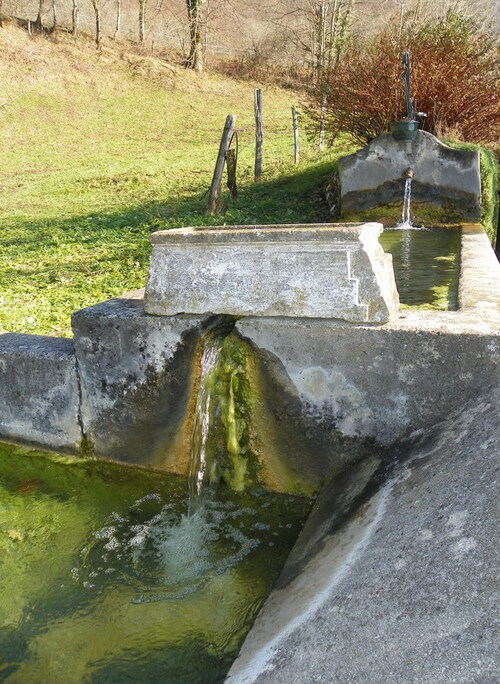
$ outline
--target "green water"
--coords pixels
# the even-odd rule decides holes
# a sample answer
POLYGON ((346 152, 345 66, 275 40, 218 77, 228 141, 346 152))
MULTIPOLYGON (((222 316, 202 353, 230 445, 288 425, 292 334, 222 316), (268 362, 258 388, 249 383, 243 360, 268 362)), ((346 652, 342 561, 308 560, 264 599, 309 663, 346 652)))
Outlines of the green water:
POLYGON ((208 487, 193 515, 187 516, 188 484, 184 478, 87 460, 71 459, 0 444, 0 681, 12 684, 213 684, 222 682, 259 608, 269 592, 308 513, 311 501, 298 497, 272 494, 256 487, 240 493, 208 487))
POLYGON ((378 239, 385 251, 392 254, 397 288, 400 296, 400 302, 404 306, 446 310, 456 310, 458 306, 458 288, 460 253, 460 229, 431 228, 414 230, 386 229, 378 239))

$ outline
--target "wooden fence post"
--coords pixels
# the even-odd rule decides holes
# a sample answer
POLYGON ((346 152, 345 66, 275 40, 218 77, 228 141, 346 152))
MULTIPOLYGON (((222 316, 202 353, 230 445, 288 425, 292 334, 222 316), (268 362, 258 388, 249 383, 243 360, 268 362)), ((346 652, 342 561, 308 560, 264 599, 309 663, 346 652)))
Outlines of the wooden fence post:
POLYGON ((296 106, 292 106, 292 116, 294 139, 294 163, 297 164, 299 163, 300 150, 299 143, 299 137, 298 120, 297 111, 295 107, 296 106))
POLYGON ((208 213, 213 216, 216 212, 217 204, 217 200, 219 196, 226 156, 231 140, 233 134, 236 117, 232 115, 227 115, 220 144, 219 150, 209 194, 208 207, 208 213))
POLYGON ((326 121, 327 105, 327 97, 325 93, 322 98, 321 109, 320 121, 319 140, 319 150, 323 152, 324 146, 324 141, 326 121))
POLYGON ((254 180, 257 181, 260 179, 262 172, 262 148, 263 140, 262 117, 262 93, 261 89, 255 89, 254 94, 254 110, 256 130, 256 142, 255 155, 254 176, 254 180))

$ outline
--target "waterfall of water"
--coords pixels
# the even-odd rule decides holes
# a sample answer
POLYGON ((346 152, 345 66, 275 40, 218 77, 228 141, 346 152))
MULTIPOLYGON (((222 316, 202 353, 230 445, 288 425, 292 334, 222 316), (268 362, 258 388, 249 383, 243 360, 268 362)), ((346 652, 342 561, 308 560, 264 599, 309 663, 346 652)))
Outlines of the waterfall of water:
POLYGON ((249 445, 248 418, 244 387, 246 386, 245 373, 245 353, 236 337, 231 334, 222 337, 207 336, 202 343, 199 385, 194 414, 191 448, 191 460, 189 476, 189 515, 195 512, 202 497, 204 487, 208 482, 213 484, 222 481, 234 491, 243 491, 252 478, 248 468, 249 445))
POLYGON ((402 215, 401 218, 401 222, 397 226, 397 228, 404 229, 408 229, 413 228, 411 221, 411 216, 410 212, 411 208, 411 198, 412 178, 408 177, 405 181, 402 215))
POLYGON ((201 371, 199 387, 194 414, 191 450, 191 460, 189 476, 189 497, 188 514, 192 515, 197 507, 207 472, 207 453, 208 439, 211 427, 211 405, 213 398, 212 386, 214 373, 219 360, 220 348, 218 341, 211 338, 206 338, 201 358, 201 371))

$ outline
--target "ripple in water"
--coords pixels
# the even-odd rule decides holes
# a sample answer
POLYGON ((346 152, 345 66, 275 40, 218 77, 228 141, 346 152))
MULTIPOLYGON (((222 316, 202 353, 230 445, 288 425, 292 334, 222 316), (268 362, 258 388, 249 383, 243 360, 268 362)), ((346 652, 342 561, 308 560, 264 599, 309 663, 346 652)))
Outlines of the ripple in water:
MULTIPOLYGON (((274 545, 272 538, 280 535, 270 524, 259 520, 257 510, 251 507, 238 508, 234 502, 218 500, 207 493, 195 513, 189 516, 172 504, 162 505, 159 496, 144 497, 133 504, 127 517, 114 512, 104 526, 94 531, 89 542, 81 551, 79 564, 73 571, 73 578, 89 589, 98 590, 107 584, 118 581, 131 585, 139 594, 134 598, 135 602, 177 598, 197 590, 209 580, 235 567, 263 543, 268 547, 274 545), (156 501, 159 510, 153 513, 151 504, 156 501)), ((290 529, 293 525, 284 521, 277 528, 290 529)))

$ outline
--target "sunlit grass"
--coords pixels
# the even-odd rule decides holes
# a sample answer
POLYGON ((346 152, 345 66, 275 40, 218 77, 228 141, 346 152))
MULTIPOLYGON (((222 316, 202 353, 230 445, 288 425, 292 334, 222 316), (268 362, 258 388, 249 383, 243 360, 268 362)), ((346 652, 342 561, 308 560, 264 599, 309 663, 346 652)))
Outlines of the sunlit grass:
MULTIPOLYGON (((315 142, 302 141, 302 162, 294 167, 291 105, 299 102, 299 94, 264 86, 264 158, 262 182, 253 184, 254 129, 252 84, 212 75, 200 76, 181 70, 165 79, 137 74, 111 53, 99 56, 85 45, 55 44, 25 39, 28 60, 43 52, 43 68, 37 64, 31 70, 19 57, 20 65, 12 64, 9 80, 0 69, 0 86, 4 77, 7 104, 0 111, 0 330, 50 334, 70 334, 70 312, 145 285, 150 250, 148 236, 153 229, 194 225, 308 222, 329 219, 321 192, 339 150, 320 155, 315 142), (229 201, 224 213, 215 218, 206 216, 207 195, 223 126, 227 113, 236 113, 239 138, 238 181, 240 193, 236 202, 229 201), (56 58, 60 77, 50 69, 50 54, 56 58), (32 76, 39 68, 47 72, 44 79, 32 76), (77 47, 79 56, 78 70, 74 63, 77 47), (11 78, 14 68, 19 80, 11 78)), ((16 48, 18 54, 25 44, 21 42, 16 48)))

